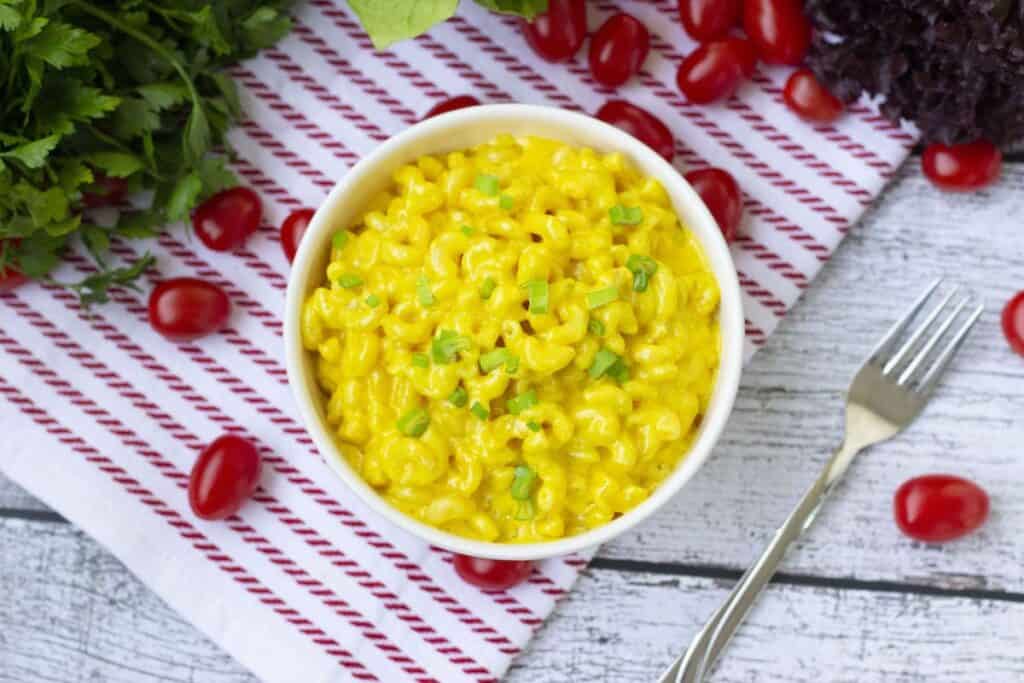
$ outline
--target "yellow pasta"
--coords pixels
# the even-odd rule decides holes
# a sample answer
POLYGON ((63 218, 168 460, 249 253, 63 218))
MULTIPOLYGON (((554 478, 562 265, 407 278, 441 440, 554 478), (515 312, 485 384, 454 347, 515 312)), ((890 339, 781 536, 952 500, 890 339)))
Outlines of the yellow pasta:
POLYGON ((305 347, 314 355, 327 421, 351 466, 393 506, 425 523, 465 537, 511 543, 552 540, 603 525, 644 501, 686 454, 712 393, 719 363, 718 287, 696 239, 680 224, 660 183, 637 172, 621 154, 605 154, 547 139, 501 136, 470 150, 421 159, 394 172, 392 188, 371 200, 359 221, 335 234, 323 285, 308 297, 301 317, 305 347))

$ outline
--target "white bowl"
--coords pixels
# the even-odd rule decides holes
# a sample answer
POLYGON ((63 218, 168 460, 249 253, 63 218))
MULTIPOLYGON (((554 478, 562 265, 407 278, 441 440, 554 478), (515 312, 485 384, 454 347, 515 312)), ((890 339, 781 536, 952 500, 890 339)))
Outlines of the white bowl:
POLYGON ((288 378, 306 426, 330 468, 375 511, 402 528, 428 542, 462 554, 497 559, 531 560, 568 554, 606 542, 645 520, 677 493, 708 458, 730 414, 738 386, 742 362, 744 325, 738 281, 729 250, 715 221, 693 189, 667 161, 633 137, 597 119, 559 109, 527 105, 506 104, 481 106, 459 110, 418 123, 379 146, 342 177, 313 217, 292 265, 287 293, 284 326, 288 378), (323 281, 331 237, 338 229, 353 225, 370 197, 388 186, 394 169, 421 156, 465 149, 488 141, 499 133, 542 136, 607 152, 623 152, 642 172, 659 180, 668 192, 676 212, 701 243, 720 287, 721 360, 715 389, 697 438, 674 472, 643 503, 606 525, 578 535, 544 543, 510 544, 483 542, 456 536, 420 522, 391 506, 351 468, 335 444, 324 419, 322 394, 316 382, 312 357, 303 347, 299 319, 304 300, 323 281))

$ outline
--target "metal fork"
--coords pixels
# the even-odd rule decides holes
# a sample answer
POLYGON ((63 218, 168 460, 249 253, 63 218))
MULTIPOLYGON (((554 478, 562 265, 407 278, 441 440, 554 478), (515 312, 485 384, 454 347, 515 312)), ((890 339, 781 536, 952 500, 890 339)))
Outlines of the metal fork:
POLYGON ((789 546, 811 525, 826 499, 858 453, 899 433, 919 415, 949 363, 984 310, 982 305, 973 306, 970 295, 958 296, 959 287, 954 287, 915 329, 910 330, 911 324, 941 284, 941 278, 930 285, 878 344, 856 375, 847 393, 845 440, 757 560, 742 577, 728 598, 694 639, 686 653, 677 659, 658 679, 658 683, 700 683, 708 672, 775 572, 789 546))

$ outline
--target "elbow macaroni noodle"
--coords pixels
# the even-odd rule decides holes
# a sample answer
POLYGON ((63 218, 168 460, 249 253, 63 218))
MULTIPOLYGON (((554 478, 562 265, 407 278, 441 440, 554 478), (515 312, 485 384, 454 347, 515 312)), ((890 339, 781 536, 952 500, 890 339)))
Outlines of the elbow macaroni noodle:
POLYGON ((302 329, 305 347, 315 355, 317 378, 326 398, 325 418, 349 464, 391 504, 420 521, 458 535, 494 542, 538 542, 580 533, 606 523, 642 502, 685 456, 710 399, 719 363, 718 287, 696 239, 679 222, 660 183, 637 172, 622 154, 604 154, 551 140, 503 135, 470 150, 422 158, 395 171, 391 189, 372 199, 356 227, 335 234, 325 281, 304 303, 302 329))

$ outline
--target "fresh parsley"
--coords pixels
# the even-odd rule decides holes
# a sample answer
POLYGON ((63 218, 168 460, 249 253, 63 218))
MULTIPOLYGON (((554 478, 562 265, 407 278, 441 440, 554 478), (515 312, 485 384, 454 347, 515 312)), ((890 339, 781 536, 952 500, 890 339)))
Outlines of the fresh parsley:
POLYGON ((131 264, 107 264, 107 257, 113 241, 154 237, 166 223, 183 220, 207 196, 238 183, 214 148, 226 147, 225 132, 242 115, 234 85, 223 69, 276 42, 289 31, 288 2, 280 0, 239 0, 211 3, 177 1, 141 2, 134 0, 31 2, 27 0, 0 0, 0 191, 0 256, 3 264, 31 278, 46 278, 73 244, 82 242, 98 263, 98 272, 69 287, 78 292, 84 305, 104 303, 109 286, 130 286, 154 260, 148 255, 131 264), (113 222, 95 223, 87 209, 98 204, 118 204, 127 194, 152 197, 146 208, 125 210, 113 222))

